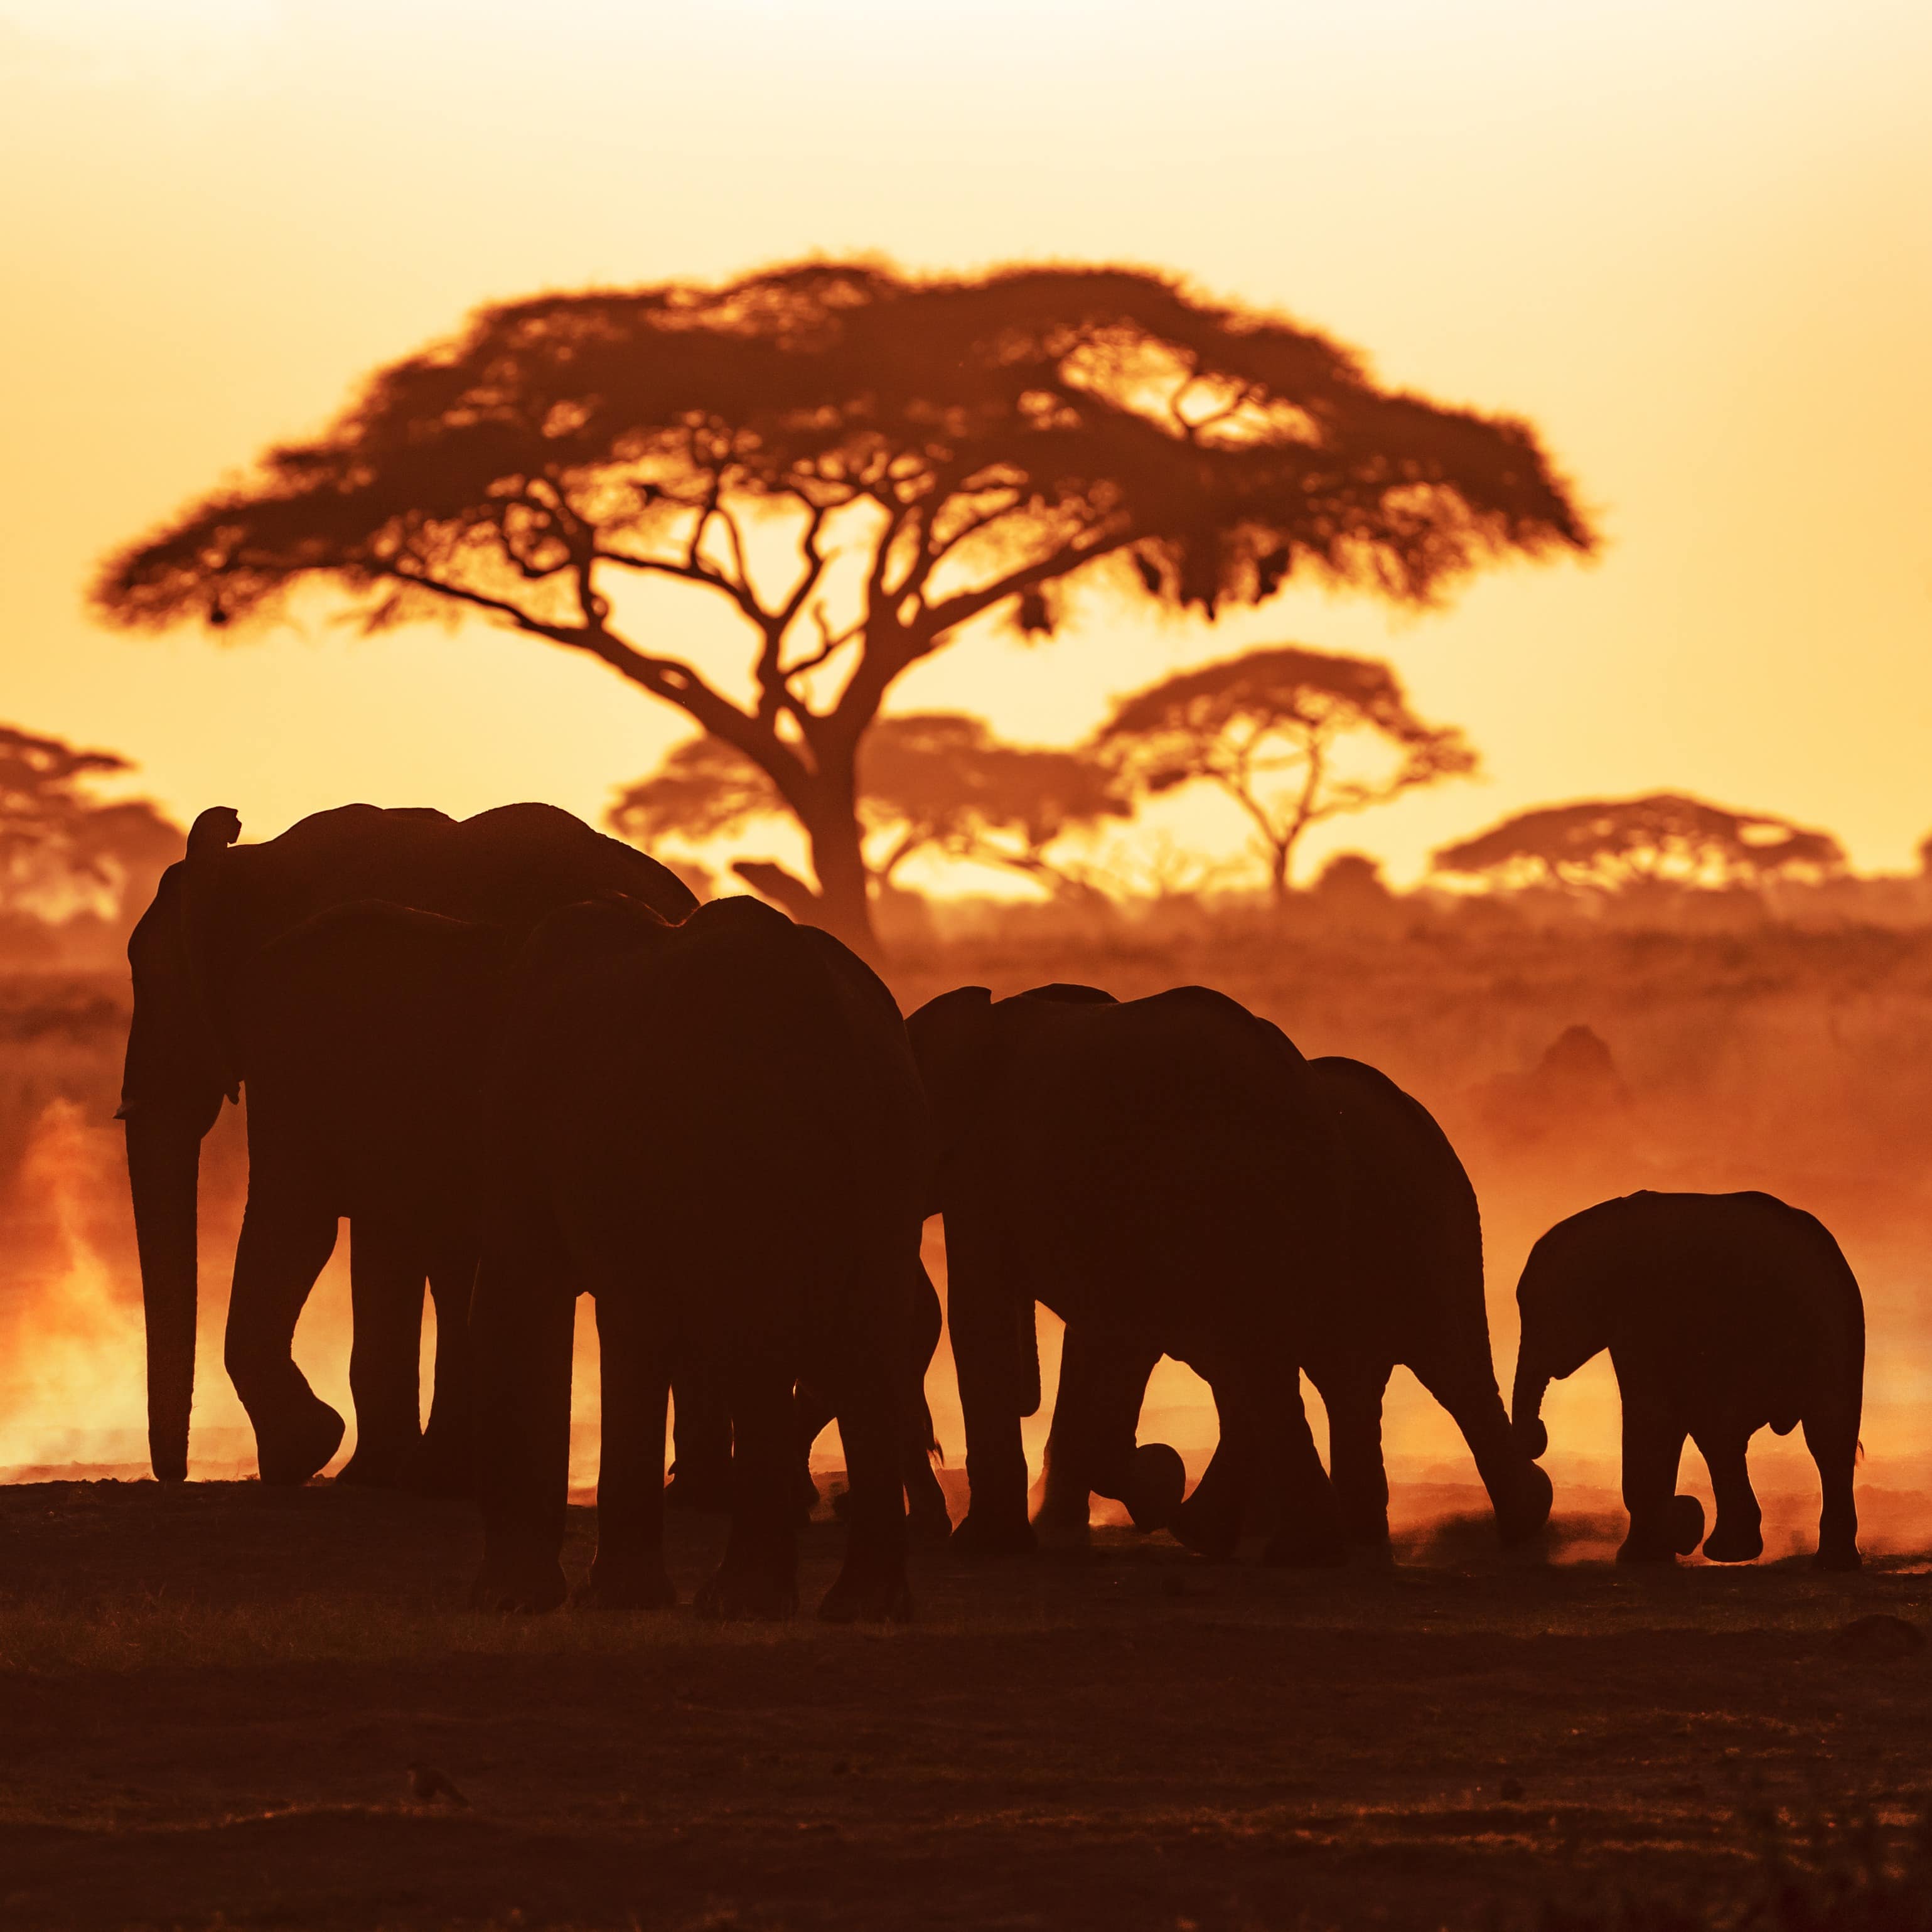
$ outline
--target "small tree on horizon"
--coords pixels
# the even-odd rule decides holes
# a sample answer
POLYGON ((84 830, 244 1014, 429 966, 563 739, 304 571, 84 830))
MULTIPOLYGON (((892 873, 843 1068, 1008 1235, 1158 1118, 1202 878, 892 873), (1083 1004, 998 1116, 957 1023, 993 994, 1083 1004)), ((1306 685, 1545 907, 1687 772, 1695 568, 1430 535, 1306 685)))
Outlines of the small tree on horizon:
POLYGON ((97 918, 113 932, 125 932, 167 865, 182 855, 184 834, 155 805, 145 800, 104 800, 89 794, 94 780, 132 771, 132 761, 115 752, 76 748, 62 740, 0 725, 0 913, 54 927, 76 916, 97 918))
POLYGON ((1234 800, 1252 824, 1276 902, 1286 903, 1292 889, 1294 848, 1311 826, 1385 802, 1418 787, 1473 772, 1479 759, 1457 727, 1430 725, 1414 714, 1394 671, 1382 662, 1290 645, 1259 649, 1168 678, 1121 701, 1094 736, 1094 752, 1138 789, 1157 795, 1196 782, 1216 787, 1234 800), (1367 778, 1337 770, 1337 752, 1351 739, 1377 745, 1394 757, 1390 768, 1367 778))
MULTIPOLYGON (((982 720, 962 713, 926 713, 879 719, 860 748, 858 813, 868 838, 867 866, 875 887, 889 888, 901 866, 922 850, 1016 871, 1056 892, 1082 890, 1084 882, 1049 857, 1048 848, 1068 832, 1131 815, 1133 808, 1108 771, 1076 751, 1003 744, 982 720)), ((784 816, 786 803, 765 772, 730 747, 701 736, 676 746, 655 772, 622 790, 605 815, 611 830, 646 847, 672 836, 698 842, 725 836, 759 818, 784 816)), ((734 866, 741 879, 797 913, 804 908, 789 902, 790 876, 770 860, 752 860, 734 866)))
POLYGON ((1835 837, 1770 814, 1735 812, 1684 794, 1658 794, 1625 800, 1592 800, 1538 808, 1514 815, 1470 838, 1439 849, 1432 856, 1431 871, 1479 878, 1501 890, 1541 885, 1572 891, 1616 892, 1648 884, 1692 886, 1758 886, 1778 876, 1833 877, 1844 872, 1846 856, 1835 837))
POLYGON ((1118 590, 1179 610, 1264 602, 1293 578, 1312 575, 1404 604, 1425 604, 1480 565, 1505 556, 1589 553, 1596 538, 1528 425, 1378 388, 1354 352, 1283 319, 1195 296, 1169 275, 1127 268, 1021 266, 974 278, 909 276, 879 262, 808 261, 729 282, 544 295, 481 310, 459 337, 383 368, 320 437, 268 451, 250 479, 220 490, 106 563, 94 590, 96 609, 118 622, 154 630, 193 618, 228 631, 272 620, 304 580, 326 581, 368 632, 429 616, 473 614, 595 660, 687 716, 764 773, 808 839, 819 920, 862 948, 872 938, 856 800, 859 748, 895 680, 982 616, 1004 616, 1027 638, 1052 636, 1073 580, 1108 574, 1118 590), (737 612, 748 645, 748 676, 720 679, 623 620, 621 586, 647 580, 698 590, 737 612))

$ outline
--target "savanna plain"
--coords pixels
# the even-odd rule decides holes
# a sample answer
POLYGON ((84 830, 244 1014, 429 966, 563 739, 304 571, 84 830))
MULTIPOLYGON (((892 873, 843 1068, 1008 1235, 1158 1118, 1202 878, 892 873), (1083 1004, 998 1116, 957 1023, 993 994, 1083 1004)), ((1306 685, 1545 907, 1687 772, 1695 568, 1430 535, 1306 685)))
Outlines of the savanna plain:
MULTIPOLYGON (((1098 1517, 1089 1540, 992 1564, 921 1550, 910 1626, 704 1625, 688 1610, 502 1620, 464 1607, 481 1539, 471 1508, 316 1484, 279 1493, 244 1480, 218 1403, 220 1294, 205 1296, 199 1481, 168 1490, 134 1478, 140 1464, 138 1300, 111 1113, 126 1013, 115 976, 19 972, 4 986, 8 1376, 0 1538, 0 1922, 28 1926, 648 1926, 1916 1924, 1927 1894, 1919 1798, 1932 1774, 1932 1574, 1922 1297, 1932 944, 1917 929, 1492 930, 1471 919, 1347 932, 1183 912, 1103 931, 1022 919, 900 947, 895 988, 908 1007, 950 985, 1088 980, 1124 996, 1206 980, 1282 1023, 1306 1050, 1369 1058, 1426 1100, 1456 1139, 1484 1202, 1492 1338, 1505 1376, 1514 1350, 1514 1281, 1529 1242, 1561 1214, 1635 1186, 1768 1186, 1828 1220, 1861 1276, 1872 1339, 1859 1493, 1865 1570, 1847 1578, 1810 1572, 1816 1484, 1795 1442, 1754 1445, 1768 1549, 1756 1566, 1618 1568, 1615 1386, 1600 1362, 1548 1403, 1557 1515, 1540 1549, 1502 1555, 1454 1430, 1400 1371, 1387 1417, 1395 1564, 1312 1575, 1204 1562, 1098 1517), (1603 1051, 1550 1052, 1576 1026, 1603 1051)), ((1204 1390, 1168 1364, 1150 1389, 1142 1436, 1174 1441, 1197 1473, 1214 1440, 1204 1390)), ((232 1118, 210 1142, 202 1210, 214 1288, 239 1210, 240 1153, 232 1118)), ((338 1258, 298 1344, 320 1389, 339 1378, 347 1300, 338 1258)), ((802 1553, 808 1606, 831 1580, 842 1544, 835 1443, 802 1553)), ((672 1573, 687 1598, 722 1550, 722 1520, 674 1518, 672 1573)), ((943 1347, 928 1382, 956 1515, 964 1505, 957 1400, 943 1347)), ((596 1377, 586 1334, 578 1373, 582 1483, 594 1482, 596 1377)), ((566 1562, 586 1565, 595 1525, 580 1502, 566 1562)), ((1693 1453, 1682 1486, 1709 1498, 1693 1453)))

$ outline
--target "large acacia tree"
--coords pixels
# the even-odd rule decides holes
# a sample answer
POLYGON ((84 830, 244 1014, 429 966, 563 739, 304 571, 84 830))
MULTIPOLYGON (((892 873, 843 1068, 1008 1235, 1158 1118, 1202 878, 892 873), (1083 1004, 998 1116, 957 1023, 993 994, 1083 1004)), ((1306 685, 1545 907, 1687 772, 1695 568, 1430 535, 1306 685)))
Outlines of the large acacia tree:
POLYGON ((1004 614, 1027 635, 1051 634, 1070 580, 1109 568, 1134 595, 1212 614, 1228 600, 1260 602, 1299 572, 1418 603, 1495 556, 1590 549, 1592 532, 1528 426, 1382 389, 1349 350, 1284 320, 1198 299, 1167 276, 1116 268, 1017 267, 973 278, 910 278, 880 264, 813 262, 757 273, 732 284, 544 296, 482 310, 459 337, 380 370, 334 424, 314 441, 270 450, 248 482, 220 490, 106 565, 95 591, 99 608, 130 626, 264 620, 304 579, 330 580, 371 631, 436 612, 471 612, 601 661, 765 771, 808 835, 823 922, 863 945, 870 931, 854 785, 858 746, 892 681, 979 616, 1004 614), (620 585, 644 577, 693 586, 735 608, 746 631, 749 676, 687 662, 667 638, 626 626, 620 585))

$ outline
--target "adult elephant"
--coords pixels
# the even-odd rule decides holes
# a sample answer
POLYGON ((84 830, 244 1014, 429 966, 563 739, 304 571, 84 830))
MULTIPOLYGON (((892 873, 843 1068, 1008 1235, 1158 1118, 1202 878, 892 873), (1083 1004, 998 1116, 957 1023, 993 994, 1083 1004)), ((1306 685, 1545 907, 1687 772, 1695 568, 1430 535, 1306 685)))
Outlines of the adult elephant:
MULTIPOLYGON (((1473 1454, 1506 1545, 1527 1540, 1548 1519, 1550 1484, 1514 1438, 1494 1375, 1486 1319, 1480 1210, 1474 1190, 1451 1144, 1430 1112, 1377 1069, 1339 1055, 1308 1063, 1312 1088, 1334 1121, 1342 1157, 1343 1240, 1336 1275, 1310 1287, 1304 1369, 1323 1399, 1330 1424, 1330 1474, 1350 1544, 1387 1550, 1388 1490, 1381 1439, 1382 1400, 1394 1366, 1406 1365, 1454 1418, 1473 1454)), ((1178 1510, 1160 1513, 1158 1444, 1134 1448, 1134 1430, 1151 1363, 1070 1330, 1048 1453, 1042 1520, 1062 1527, 1086 1524, 1089 1490, 1120 1498, 1144 1528, 1171 1522, 1184 1540, 1211 1554, 1226 1554, 1241 1530, 1251 1479, 1248 1447, 1228 1431, 1196 1492, 1178 1510)))
POLYGON ((1710 1469, 1718 1520, 1702 1550, 1714 1562, 1749 1562, 1762 1553, 1761 1515, 1747 1469, 1748 1441, 1763 1426, 1783 1435, 1801 1424, 1821 1479, 1822 1507, 1815 1567, 1837 1571, 1859 1568, 1853 1485, 1862 1405, 1865 1328, 1860 1288, 1835 1239, 1817 1219, 1762 1192, 1712 1194, 1642 1192, 1598 1204, 1556 1225, 1532 1248, 1516 1291, 1522 1330, 1511 1406, 1514 1428, 1526 1454, 1540 1457, 1548 1444, 1540 1408, 1546 1388, 1608 1348, 1622 1403, 1622 1487, 1630 1524, 1618 1560, 1667 1563, 1696 1549, 1703 1532, 1703 1509, 1696 1498, 1673 1494, 1685 1436, 1695 1440, 1710 1469))
POLYGON ((471 1310, 486 1550, 476 1596, 485 1606, 543 1610, 561 1602, 573 1299, 586 1288, 596 1298, 603 1374, 597 1554, 587 1592, 591 1600, 634 1606, 672 1600, 662 1556, 664 1418, 673 1358, 723 1392, 734 1431, 732 1526, 723 1564, 699 1595, 709 1615, 784 1615, 796 1605, 796 1384, 824 1389, 839 1418, 850 1478, 847 1561, 820 1610, 834 1618, 908 1613, 899 1447, 916 1400, 908 1332, 929 1166, 925 1106, 897 1006, 877 976, 837 940, 752 900, 707 904, 674 929, 641 908, 604 902, 560 914, 538 932, 519 964, 506 1043, 490 1217, 471 1310))
POLYGON ((1017 997, 994 1003, 986 988, 968 986, 928 1003, 907 1024, 934 1112, 939 1154, 937 1194, 947 1239, 950 1324, 967 1430, 970 1510, 955 1536, 964 1548, 992 1552, 1033 1548, 1020 1422, 1040 1402, 1034 1311, 1037 1301, 1113 1346, 1174 1355, 1208 1378, 1253 1448, 1258 1478, 1278 1508, 1268 1560, 1299 1564, 1336 1562, 1345 1554, 1342 1520, 1300 1406, 1298 1370, 1308 1346, 1306 1283, 1333 1278, 1342 1172, 1336 1137, 1301 1056, 1280 1032, 1220 993, 1188 987, 1124 1004, 1017 997))
MULTIPOLYGON (((190 829, 185 858, 169 868, 129 943, 134 1001, 119 1117, 124 1119, 146 1316, 150 1461, 161 1480, 185 1476, 194 1376, 198 1268, 196 1192, 200 1144, 226 1099, 236 1100, 250 1072, 232 1024, 239 977, 264 945, 330 907, 357 899, 380 899, 527 934, 548 912, 603 890, 628 892, 671 918, 689 911, 694 898, 667 868, 550 806, 521 803, 457 821, 438 812, 351 806, 311 816, 261 845, 237 846, 241 820, 229 807, 203 812, 190 829)), ((252 1414, 266 1475, 302 1480, 328 1461, 341 1430, 302 1402, 284 1414, 273 1403, 252 1414)), ((254 1327, 244 1377, 292 1389, 279 1370, 288 1349, 266 1323, 254 1327)), ((250 1198, 242 1245, 250 1256, 276 1246, 275 1206, 250 1198)), ((245 1313, 254 1288, 246 1274, 236 1284, 245 1313)))

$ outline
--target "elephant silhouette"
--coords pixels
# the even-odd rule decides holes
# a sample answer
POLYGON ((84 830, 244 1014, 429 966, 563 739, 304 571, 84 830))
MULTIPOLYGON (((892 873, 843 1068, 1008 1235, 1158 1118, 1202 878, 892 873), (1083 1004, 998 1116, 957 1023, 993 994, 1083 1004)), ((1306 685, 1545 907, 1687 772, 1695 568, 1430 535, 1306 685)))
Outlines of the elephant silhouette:
POLYGON ((898 1010, 882 982, 836 940, 749 898, 708 904, 674 928, 640 904, 602 901, 557 914, 535 933, 516 964, 493 1099, 488 1170, 490 1202, 471 1311, 486 1555, 474 1594, 483 1606, 541 1610, 562 1602, 573 1300, 580 1289, 595 1296, 603 1370, 597 1550, 586 1600, 628 1606, 673 1600, 663 1557, 663 1430, 670 1364, 682 1358, 725 1396, 734 1434, 732 1523, 723 1563, 697 1599, 710 1616, 784 1615, 796 1605, 794 1388, 802 1381, 826 1391, 841 1422, 850 1480, 846 1560, 820 1612, 836 1619, 910 1614, 899 1450, 916 1402, 909 1334, 930 1161, 925 1102, 898 1010))
MULTIPOLYGON (((679 919, 696 901, 668 869, 550 806, 518 803, 458 822, 439 812, 353 805, 313 815, 260 845, 238 845, 239 818, 228 807, 205 811, 194 824, 184 858, 168 869, 128 944, 134 1003, 121 1096, 146 1318, 149 1455, 158 1478, 178 1480, 186 1473, 194 1369, 198 1268, 196 1198, 200 1144, 220 1109, 253 1079, 260 1031, 237 1028, 245 980, 264 947, 332 908, 370 899, 496 926, 518 941, 548 913, 604 890, 622 891, 679 919)), ((230 1304, 230 1364, 256 1431, 262 1472, 268 1480, 300 1482, 325 1464, 341 1438, 341 1420, 314 1398, 289 1352, 300 1299, 286 1286, 320 1237, 283 1226, 286 1198, 274 1183, 257 1194, 252 1180, 230 1304)), ((350 1471, 374 1479, 404 1465, 402 1384, 414 1377, 424 1279, 404 1251, 385 1252, 387 1229, 351 1222, 354 1251, 365 1283, 357 1315, 370 1314, 379 1279, 399 1298, 361 1344, 362 1386, 384 1392, 350 1471)), ((276 1110, 285 1122, 298 1120, 306 1103, 286 1061, 276 1110)))
POLYGON ((1302 1057, 1282 1034, 1222 994, 1190 987, 1130 1002, 1018 997, 995 1002, 985 988, 965 987, 926 1004, 906 1022, 933 1111, 938 1153, 934 1202, 944 1218, 950 1283, 948 1316, 965 1421, 970 1509, 954 1535, 962 1550, 987 1553, 1033 1549, 1019 1422, 1040 1400, 1034 1306, 1043 1301, 1076 1332, 1150 1362, 1163 1352, 1193 1366, 1215 1386, 1231 1426, 1244 1432, 1255 1486, 1274 1508, 1268 1561, 1310 1565, 1343 1560, 1344 1524, 1300 1402, 1298 1368, 1310 1343, 1309 1298, 1298 1286, 1333 1279, 1340 1252, 1342 1166, 1336 1129, 1302 1057))
POLYGON ((1746 1453, 1751 1436, 1765 1426, 1782 1435, 1801 1425, 1822 1484, 1816 1568, 1840 1571, 1859 1568, 1853 1485, 1862 1405, 1865 1328, 1860 1288, 1835 1239, 1817 1219, 1764 1192, 1674 1193, 1644 1191, 1597 1204, 1554 1226, 1533 1246, 1516 1290, 1522 1330, 1511 1404, 1514 1430, 1526 1453, 1540 1457, 1549 1446, 1540 1411, 1546 1388, 1608 1348, 1622 1406, 1622 1490, 1630 1522, 1619 1561, 1667 1563, 1698 1548, 1715 1562, 1748 1562, 1762 1554, 1761 1513, 1750 1481, 1746 1453), (1712 1474, 1718 1520, 1707 1540, 1699 1501, 1673 1493, 1685 1437, 1696 1441, 1712 1474))
MULTIPOLYGON (((1329 1413, 1330 1478, 1349 1544, 1387 1551, 1388 1490, 1380 1435, 1382 1400, 1394 1366, 1406 1365, 1455 1420, 1475 1459, 1506 1545, 1532 1537, 1549 1516, 1550 1481, 1515 1442, 1495 1378, 1487 1326, 1480 1212, 1475 1193, 1451 1144, 1428 1109, 1376 1069, 1348 1058, 1326 1057, 1307 1063, 1312 1088, 1334 1120, 1341 1154, 1343 1229, 1336 1274, 1325 1282, 1294 1276, 1284 1289, 1304 1296, 1304 1369, 1329 1413)), ((1090 1490, 1125 1502, 1138 1527, 1171 1526, 1190 1546, 1218 1556, 1231 1551, 1250 1514, 1251 1456, 1236 1432, 1226 1430, 1206 1473, 1184 1505, 1177 1492, 1178 1458, 1159 1444, 1135 1445, 1134 1436, 1152 1358, 1069 1328, 1048 1449, 1040 1520, 1061 1528, 1086 1524, 1090 1490)), ((1105 1000, 1098 989, 1054 986, 1027 997, 1105 1000)))

